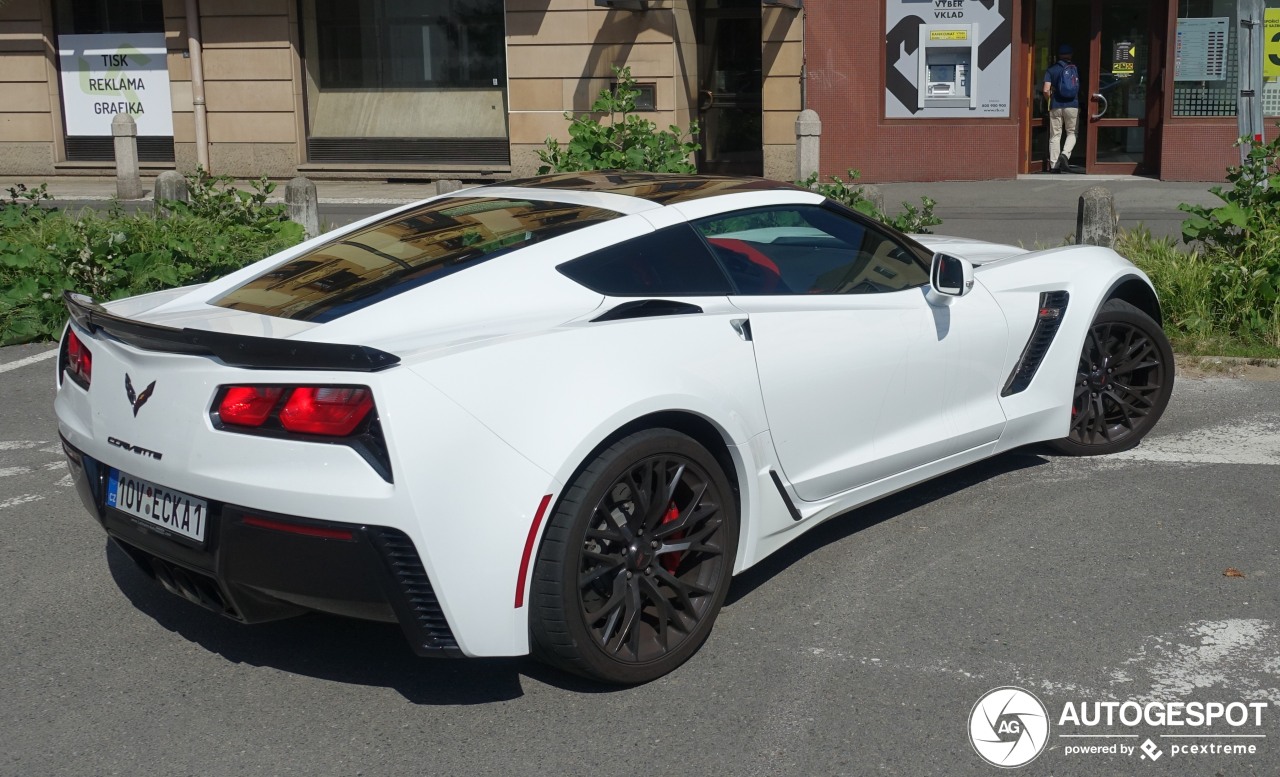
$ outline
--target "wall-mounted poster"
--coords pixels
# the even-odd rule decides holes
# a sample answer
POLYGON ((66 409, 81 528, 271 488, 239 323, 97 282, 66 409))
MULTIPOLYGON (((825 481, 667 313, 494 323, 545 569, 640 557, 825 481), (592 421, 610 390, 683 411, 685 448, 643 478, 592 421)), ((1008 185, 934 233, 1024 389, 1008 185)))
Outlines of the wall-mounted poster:
POLYGON ((68 136, 111 136, 111 122, 117 114, 126 113, 134 118, 139 136, 172 136, 172 112, 164 33, 108 33, 85 35, 63 35, 58 37, 63 106, 66 124, 65 131, 68 136))
POLYGON ((886 0, 886 81, 885 114, 887 118, 1002 118, 1010 116, 1011 72, 1013 25, 1013 0, 886 0))
POLYGON ((1179 18, 1177 22, 1174 76, 1174 81, 1211 81, 1224 80, 1226 76, 1228 41, 1230 19, 1226 17, 1210 17, 1206 18, 1179 18))
POLYGON ((1111 74, 1119 78, 1126 78, 1134 76, 1136 49, 1134 42, 1126 39, 1114 42, 1111 74))

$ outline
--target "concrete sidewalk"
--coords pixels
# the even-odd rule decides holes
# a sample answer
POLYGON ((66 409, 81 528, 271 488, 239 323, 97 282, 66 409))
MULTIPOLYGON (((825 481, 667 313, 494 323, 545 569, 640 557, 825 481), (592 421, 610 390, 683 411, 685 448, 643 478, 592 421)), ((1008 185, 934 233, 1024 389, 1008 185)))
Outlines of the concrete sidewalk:
MULTIPOLYGON (((1213 205, 1220 202, 1207 190, 1215 184, 1168 182, 1136 177, 1033 174, 1010 180, 965 182, 879 183, 889 213, 901 213, 903 200, 918 206, 922 195, 936 200, 935 214, 944 220, 935 232, 1031 247, 1059 245, 1074 232, 1078 197, 1091 186, 1103 186, 1113 191, 1121 226, 1127 229, 1146 227, 1159 236, 1178 237, 1184 214, 1177 207, 1181 203, 1213 205)), ((391 183, 376 181, 320 180, 316 182, 323 217, 335 226, 390 206, 414 201, 435 194, 434 182, 391 183)), ((58 203, 94 203, 111 200, 115 194, 115 178, 63 176, 47 180, 48 190, 58 203)), ((154 179, 143 179, 147 199, 152 195, 154 179)), ((272 199, 282 199, 285 185, 280 182, 272 199)), ((17 183, 13 179, 0 182, 0 192, 17 183)), ((40 181, 24 180, 29 187, 40 181)), ((248 181, 236 184, 249 189, 248 181)))

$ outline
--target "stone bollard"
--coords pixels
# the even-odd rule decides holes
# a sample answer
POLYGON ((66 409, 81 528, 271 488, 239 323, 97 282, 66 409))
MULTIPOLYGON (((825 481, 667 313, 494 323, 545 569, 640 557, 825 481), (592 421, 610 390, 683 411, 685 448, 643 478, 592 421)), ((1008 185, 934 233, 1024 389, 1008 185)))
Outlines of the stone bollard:
POLYGON ((1076 245, 1095 245, 1111 248, 1115 246, 1118 219, 1112 194, 1106 187, 1096 186, 1086 190, 1079 199, 1076 235, 1076 245))
POLYGON ((303 226, 306 239, 310 239, 320 234, 317 191, 314 183, 305 177, 299 176, 289 181, 286 187, 285 199, 288 207, 289 219, 303 226))
POLYGON ((458 191, 464 188, 462 180, 446 179, 435 180, 436 195, 458 191))
POLYGON ((796 155, 796 180, 802 181, 819 172, 820 162, 820 147, 821 121, 816 111, 809 108, 800 112, 795 123, 795 130, 797 138, 796 155))
POLYGON ((161 217, 168 217, 172 213, 160 203, 167 201, 176 201, 184 203, 189 203, 189 193, 186 178, 179 172, 170 170, 162 173, 156 179, 153 194, 156 214, 161 217))
POLYGON ((878 213, 885 213, 884 200, 884 196, 879 187, 873 184, 867 184, 859 187, 863 198, 870 201, 878 213))
POLYGON ((127 113, 119 113, 113 118, 111 125, 114 145, 117 185, 117 198, 121 200, 134 200, 142 198, 143 194, 136 140, 137 130, 136 121, 127 113))

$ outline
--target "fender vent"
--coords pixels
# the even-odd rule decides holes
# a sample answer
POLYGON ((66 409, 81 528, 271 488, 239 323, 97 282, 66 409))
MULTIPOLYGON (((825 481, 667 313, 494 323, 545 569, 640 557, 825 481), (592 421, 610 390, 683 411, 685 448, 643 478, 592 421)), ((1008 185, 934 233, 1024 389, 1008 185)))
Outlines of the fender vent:
POLYGON ((384 527, 368 527, 369 534, 388 566, 394 586, 388 592, 388 598, 415 652, 424 656, 461 656, 460 651, 419 556, 411 540, 402 531, 384 527))
POLYGON ((1068 303, 1069 295, 1067 291, 1041 292, 1036 324, 1018 362, 1000 395, 1005 397, 1024 391, 1033 379, 1060 327, 1068 303))

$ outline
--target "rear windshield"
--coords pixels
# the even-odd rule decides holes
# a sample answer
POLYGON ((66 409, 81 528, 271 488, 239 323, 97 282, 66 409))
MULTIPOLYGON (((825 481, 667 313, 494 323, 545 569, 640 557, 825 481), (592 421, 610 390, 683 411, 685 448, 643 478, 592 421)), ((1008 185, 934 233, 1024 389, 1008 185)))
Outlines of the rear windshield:
POLYGON ((438 200, 320 246, 254 278, 211 303, 219 306, 288 319, 325 322, 514 250, 620 216, 617 212, 580 205, 531 200, 460 197, 438 200))

